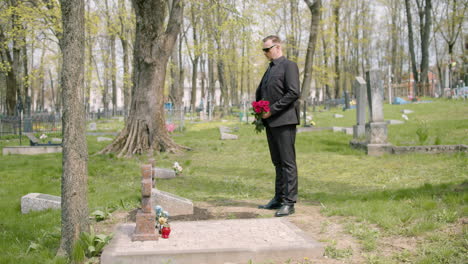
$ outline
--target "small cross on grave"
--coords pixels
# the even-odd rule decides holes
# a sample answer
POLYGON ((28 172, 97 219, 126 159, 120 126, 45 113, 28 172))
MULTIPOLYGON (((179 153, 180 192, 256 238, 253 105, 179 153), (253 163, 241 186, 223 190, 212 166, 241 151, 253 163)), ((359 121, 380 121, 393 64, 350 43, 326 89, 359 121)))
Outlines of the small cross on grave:
POLYGON ((158 234, 155 228, 155 212, 152 206, 151 198, 152 182, 152 164, 146 165, 141 165, 142 175, 142 200, 141 209, 139 209, 136 215, 136 227, 132 239, 134 241, 143 241, 158 240, 158 234))

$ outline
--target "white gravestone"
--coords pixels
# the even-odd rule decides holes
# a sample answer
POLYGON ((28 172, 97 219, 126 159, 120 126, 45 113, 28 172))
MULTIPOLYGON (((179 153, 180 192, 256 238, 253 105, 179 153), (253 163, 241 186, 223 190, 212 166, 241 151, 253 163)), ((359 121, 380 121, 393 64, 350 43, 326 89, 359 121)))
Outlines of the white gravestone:
POLYGON ((21 212, 24 214, 28 213, 31 211, 40 211, 50 209, 61 209, 61 197, 46 194, 36 193, 29 193, 21 198, 21 212))

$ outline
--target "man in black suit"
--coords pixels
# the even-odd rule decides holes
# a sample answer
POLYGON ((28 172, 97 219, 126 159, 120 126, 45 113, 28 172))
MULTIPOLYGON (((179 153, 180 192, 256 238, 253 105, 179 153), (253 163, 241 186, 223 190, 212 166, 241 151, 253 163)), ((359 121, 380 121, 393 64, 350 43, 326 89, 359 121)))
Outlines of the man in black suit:
POLYGON ((259 206, 259 208, 266 209, 278 209, 274 216, 286 216, 295 213, 294 204, 296 203, 298 191, 298 181, 295 148, 296 127, 299 123, 299 104, 298 99, 300 95, 299 84, 299 73, 297 64, 285 58, 282 53, 281 44, 281 39, 277 36, 269 36, 263 39, 263 51, 270 64, 261 81, 256 91, 256 101, 263 100, 269 101, 270 105, 270 112, 262 114, 262 120, 266 128, 267 137, 272 163, 274 164, 276 173, 275 188, 275 196, 268 204, 259 206))

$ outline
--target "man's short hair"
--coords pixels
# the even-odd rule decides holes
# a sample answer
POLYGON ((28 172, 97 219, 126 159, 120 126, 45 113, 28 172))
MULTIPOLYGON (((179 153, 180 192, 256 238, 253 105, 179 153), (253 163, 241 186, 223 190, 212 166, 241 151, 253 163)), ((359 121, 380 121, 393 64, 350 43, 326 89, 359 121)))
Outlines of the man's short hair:
POLYGON ((274 43, 281 44, 281 40, 278 36, 274 35, 270 35, 266 37, 261 41, 265 42, 269 40, 271 40, 273 44, 274 43))

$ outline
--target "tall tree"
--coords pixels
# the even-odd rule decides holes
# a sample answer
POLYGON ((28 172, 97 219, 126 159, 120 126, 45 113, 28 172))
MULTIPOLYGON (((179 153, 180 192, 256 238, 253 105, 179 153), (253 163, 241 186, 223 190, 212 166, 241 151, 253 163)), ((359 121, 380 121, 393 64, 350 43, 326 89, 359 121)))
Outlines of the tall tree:
MULTIPOLYGON (((15 72, 11 66, 13 64, 13 60, 7 45, 0 50, 2 61, 2 71, 7 73, 6 74, 6 113, 10 116, 15 114, 15 107, 17 100, 17 89, 16 76, 15 72)), ((0 43, 6 43, 6 37, 1 27, 0 28, 0 43)))
POLYGON ((409 51, 411 59, 411 67, 413 75, 414 81, 414 87, 416 87, 416 83, 419 83, 419 78, 416 60, 416 57, 414 45, 414 36, 412 22, 412 16, 411 9, 410 0, 405 0, 405 6, 407 21, 408 31, 409 51))
POLYGON ((341 0, 334 0, 332 4, 333 6, 333 14, 335 30, 334 40, 335 72, 335 79, 334 83, 335 87, 335 91, 334 95, 336 99, 340 97, 340 43, 340 20, 341 0))
MULTIPOLYGON (((455 52, 454 48, 458 38, 462 30, 463 23, 466 19, 466 12, 468 8, 468 1, 452 0, 435 0, 434 19, 434 25, 435 23, 434 33, 437 33, 441 35, 447 46, 448 52, 448 61, 444 62, 451 67, 451 63, 455 61, 455 52)), ((442 72, 439 60, 437 60, 440 76, 442 76, 442 72)), ((448 78, 449 76, 445 77, 448 78)))
POLYGON ((192 27, 193 55, 189 54, 190 59, 192 63, 192 76, 191 83, 192 81, 191 93, 190 108, 192 112, 195 112, 196 107, 196 103, 198 74, 198 68, 201 55, 199 42, 200 36, 200 29, 199 25, 200 19, 200 3, 196 2, 192 2, 190 8, 190 20, 192 27))
MULTIPOLYGON (((420 20, 421 49, 421 83, 424 85, 428 83, 429 56, 429 52, 430 38, 432 23, 432 0, 416 0, 418 8, 418 12, 420 20)), ((424 86, 419 89, 418 94, 423 96, 423 91, 421 90, 424 86)))
POLYGON ((59 254, 71 256, 74 244, 79 238, 80 233, 88 230, 87 173, 87 163, 88 155, 85 129, 84 86, 85 31, 84 12, 84 0, 61 0, 63 36, 59 41, 63 56, 63 62, 61 78, 63 110, 62 124, 63 142, 63 154, 62 163, 63 169, 61 187, 61 210, 62 228, 59 254))
POLYGON ((124 115, 128 114, 130 103, 131 78, 129 61, 130 57, 129 41, 130 37, 130 28, 132 25, 131 20, 128 15, 125 0, 119 0, 118 4, 119 6, 119 10, 118 15, 119 13, 120 30, 118 34, 121 41, 122 48, 123 52, 123 83, 124 107, 124 115))
POLYGON ((419 70, 420 74, 418 77, 418 69, 416 60, 416 56, 414 48, 414 40, 410 0, 405 0, 405 4, 407 17, 409 46, 411 56, 412 68, 413 74, 415 82, 414 81, 415 87, 414 91, 416 96, 423 95, 423 88, 428 81, 429 57, 429 51, 430 37, 432 22, 432 0, 415 0, 416 2, 419 20, 419 24, 421 49, 421 61, 419 70))
POLYGON ((182 147, 176 144, 170 137, 166 129, 164 113, 164 88, 167 62, 172 53, 180 27, 183 10, 182 0, 165 1, 161 0, 133 0, 133 5, 136 17, 136 37, 135 35, 133 76, 134 92, 132 99, 130 113, 124 128, 114 141, 99 153, 117 152, 119 156, 130 156, 135 154, 150 153, 157 151, 179 152, 182 147), (169 8, 170 16, 165 24, 169 8))
POLYGON ((174 106, 177 111, 182 110, 183 102, 182 103, 184 88, 183 90, 184 82, 184 68, 182 62, 182 51, 183 35, 182 37, 183 32, 181 32, 177 42, 177 48, 174 48, 171 57, 171 65, 170 69, 171 75, 171 86, 170 90, 169 97, 174 106))
POLYGON ((315 50, 319 28, 319 24, 321 15, 321 11, 322 5, 321 0, 314 0, 316 1, 308 0, 304 0, 307 4, 310 10, 312 16, 311 21, 309 36, 309 40, 307 48, 306 60, 304 70, 304 78, 302 84, 302 89, 301 93, 302 100, 307 100, 310 94, 311 85, 312 79, 312 69, 315 50))

